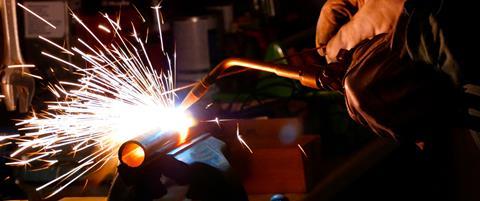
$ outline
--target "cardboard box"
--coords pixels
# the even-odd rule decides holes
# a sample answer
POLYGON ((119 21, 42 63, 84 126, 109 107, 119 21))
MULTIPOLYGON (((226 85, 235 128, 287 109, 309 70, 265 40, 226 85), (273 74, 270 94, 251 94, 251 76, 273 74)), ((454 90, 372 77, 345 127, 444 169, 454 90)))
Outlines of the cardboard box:
POLYGON ((319 136, 307 135, 302 134, 303 131, 301 121, 295 118, 289 118, 287 119, 272 119, 242 120, 226 122, 221 124, 223 135, 228 137, 229 151, 234 156, 229 158, 232 165, 236 170, 240 170, 245 188, 249 194, 293 193, 305 193, 312 184, 314 178, 313 171, 313 162, 318 161, 319 143, 319 136), (241 137, 246 143, 253 153, 250 153, 247 147, 239 142, 238 136, 236 134, 237 124, 238 122, 239 133, 241 137))

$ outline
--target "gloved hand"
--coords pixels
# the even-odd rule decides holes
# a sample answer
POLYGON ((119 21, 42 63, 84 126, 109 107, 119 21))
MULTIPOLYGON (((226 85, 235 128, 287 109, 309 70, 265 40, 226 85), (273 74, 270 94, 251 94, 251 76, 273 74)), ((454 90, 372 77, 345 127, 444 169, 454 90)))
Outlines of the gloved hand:
POLYGON ((319 54, 326 57, 328 63, 337 62, 337 55, 341 49, 350 50, 363 41, 377 35, 390 32, 394 29, 398 19, 402 12, 405 0, 327 0, 322 9, 317 24, 316 45, 319 49, 319 54))
POLYGON ((344 91, 343 83, 344 75, 346 74, 347 68, 350 62, 351 52, 341 49, 337 57, 337 62, 334 62, 326 64, 323 67, 318 78, 322 88, 340 92, 343 93, 344 91))
POLYGON ((338 56, 337 62, 327 64, 324 57, 320 57, 316 52, 312 52, 308 51, 298 52, 295 49, 291 48, 288 51, 288 61, 289 65, 298 66, 306 66, 310 68, 315 68, 319 71, 318 80, 320 84, 322 89, 331 90, 336 91, 343 92, 343 78, 347 69, 346 67, 350 62, 350 52, 342 49, 338 56))
POLYGON ((1 71, 0 70, 1 88, 1 94, 4 96, 3 100, 5 104, 8 111, 13 111, 18 109, 18 112, 23 113, 28 112, 34 94, 35 84, 34 79, 23 72, 29 73, 28 69, 24 68, 6 68, 1 71))

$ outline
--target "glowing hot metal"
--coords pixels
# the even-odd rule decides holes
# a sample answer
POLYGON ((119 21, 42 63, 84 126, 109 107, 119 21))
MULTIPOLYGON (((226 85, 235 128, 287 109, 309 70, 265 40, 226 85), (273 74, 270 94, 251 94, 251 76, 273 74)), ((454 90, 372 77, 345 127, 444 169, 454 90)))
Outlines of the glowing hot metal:
MULTIPOLYGON (((48 88, 60 100, 48 102, 48 110, 37 113, 33 113, 31 118, 23 120, 16 125, 27 134, 22 136, 13 135, 0 138, 0 142, 7 139, 14 141, 19 148, 10 154, 12 161, 7 165, 18 166, 28 166, 39 163, 49 166, 58 162, 55 158, 60 154, 69 156, 84 155, 76 160, 76 167, 45 184, 37 188, 37 192, 48 189, 55 189, 46 198, 53 196, 72 183, 90 173, 100 169, 109 161, 117 158, 117 151, 122 143, 143 135, 163 135, 171 143, 182 143, 186 139, 189 127, 193 126, 195 122, 189 114, 175 106, 174 72, 171 65, 166 67, 164 71, 157 72, 150 61, 143 42, 139 37, 132 24, 133 35, 124 36, 118 21, 111 19, 107 15, 103 15, 110 24, 101 26, 115 34, 115 41, 108 43, 102 42, 89 27, 84 24, 81 19, 72 12, 73 19, 89 33, 94 42, 89 44, 78 38, 83 47, 73 47, 69 49, 56 44, 41 36, 38 37, 67 54, 80 56, 88 65, 84 68, 69 62, 52 53, 42 52, 44 56, 71 67, 82 77, 76 82, 60 81, 55 84, 49 84, 48 88), (175 135, 166 135, 166 133, 175 133, 175 135), (129 41, 133 39, 134 43, 129 41)), ((131 155, 124 155, 125 159, 130 158, 140 158, 149 154, 134 148, 131 155)), ((21 8, 38 17, 33 11, 18 3, 21 8)), ((170 54, 160 53, 171 63, 170 54)), ((155 10, 158 16, 160 6, 155 6, 155 10)))

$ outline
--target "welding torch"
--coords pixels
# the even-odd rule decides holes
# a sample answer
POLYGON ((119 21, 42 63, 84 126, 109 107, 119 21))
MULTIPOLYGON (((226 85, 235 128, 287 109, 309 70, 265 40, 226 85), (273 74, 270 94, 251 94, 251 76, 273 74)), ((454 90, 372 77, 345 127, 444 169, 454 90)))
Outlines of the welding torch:
MULTIPOLYGON (((219 140, 207 134, 189 134, 189 138, 186 143, 180 144, 175 140, 174 133, 167 133, 159 131, 152 131, 124 143, 120 148, 117 156, 127 173, 120 174, 134 179, 135 180, 140 179, 132 175, 147 169, 142 172, 163 172, 179 179, 180 183, 188 183, 189 177, 193 175, 205 175, 205 172, 213 172, 206 169, 204 165, 194 173, 185 166, 184 163, 189 164, 208 164, 207 169, 211 167, 214 173, 216 171, 225 172, 229 166, 228 162, 220 151, 220 147, 224 146, 219 140), (191 157, 196 149, 204 150, 209 154, 195 154, 200 155, 204 158, 202 159, 191 157), (173 172, 182 172, 186 174, 172 173, 173 172), (172 167, 172 163, 175 167, 165 169, 165 167, 172 167), (177 160, 184 162, 179 164, 177 160)), ((247 59, 235 58, 225 59, 197 83, 193 87, 181 104, 180 107, 185 110, 198 101, 207 91, 210 86, 228 69, 232 67, 243 67, 273 73, 279 76, 297 80, 304 86, 316 89, 326 88, 324 83, 333 83, 326 80, 329 76, 325 72, 325 68, 316 68, 312 66, 293 66, 256 61, 247 59)), ((235 182, 225 182, 224 176, 216 176, 222 181, 213 185, 204 185, 212 180, 210 176, 199 182, 196 189, 200 189, 211 186, 217 186, 216 188, 210 189, 204 192, 218 191, 218 195, 227 192, 226 197, 233 198, 227 194, 234 194, 239 195, 240 200, 245 200, 245 194, 241 185, 235 185, 235 182), (219 183, 226 189, 218 190, 219 183)), ((205 196, 212 196, 212 193, 199 193, 205 196)), ((159 195, 166 193, 158 191, 159 195)))
MULTIPOLYGON (((240 67, 273 73, 279 76, 297 80, 304 86, 316 89, 325 88, 325 78, 328 77, 325 73, 325 68, 321 69, 310 66, 295 66, 271 63, 264 62, 240 58, 230 58, 223 61, 214 68, 202 79, 195 84, 180 105, 180 108, 187 109, 201 98, 207 91, 210 86, 228 69, 232 67, 240 67)), ((154 131, 140 136, 133 140, 125 142, 119 149, 119 156, 120 162, 130 167, 135 168, 139 167, 145 162, 154 159, 149 159, 160 155, 164 155, 169 152, 175 149, 185 149, 189 145, 183 145, 183 148, 178 146, 176 142, 172 140, 171 134, 154 131), (157 153, 162 151, 162 154, 157 153)), ((340 62, 333 64, 338 66, 331 69, 339 69, 340 63, 343 67, 349 52, 341 51, 337 58, 340 62)), ((195 139, 192 139, 190 144, 194 143, 195 139)))
POLYGON ((214 68, 204 77, 196 83, 181 103, 180 107, 183 109, 187 109, 196 102, 206 93, 208 89, 216 80, 223 73, 228 69, 232 67, 242 67, 267 72, 273 73, 281 77, 297 80, 304 86, 316 89, 325 88, 323 81, 329 78, 325 76, 324 69, 321 69, 310 66, 293 66, 278 64, 263 62, 240 58, 228 58, 214 68))
MULTIPOLYGON (((188 108, 200 99, 207 91, 210 85, 214 84, 217 78, 228 69, 236 66, 241 67, 274 73, 279 76, 297 80, 303 85, 312 88, 317 89, 324 88, 320 82, 321 70, 315 68, 311 66, 292 66, 256 61, 247 59, 233 58, 224 60, 211 71, 193 87, 181 104, 180 107, 184 109, 188 108)), ((147 164, 151 161, 156 161, 156 159, 180 150, 185 150, 202 138, 195 135, 188 135, 192 137, 187 143, 180 145, 175 141, 172 133, 157 131, 152 131, 144 134, 136 138, 126 142, 121 146, 118 153, 118 157, 121 163, 131 168, 138 168, 147 164)))

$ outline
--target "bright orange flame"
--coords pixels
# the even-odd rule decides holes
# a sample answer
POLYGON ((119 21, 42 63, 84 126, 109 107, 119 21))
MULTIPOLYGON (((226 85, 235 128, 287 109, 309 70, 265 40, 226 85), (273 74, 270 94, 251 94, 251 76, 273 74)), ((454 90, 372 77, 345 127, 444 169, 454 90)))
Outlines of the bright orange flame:
POLYGON ((107 119, 110 121, 108 125, 113 125, 113 130, 111 138, 114 142, 121 144, 138 136, 155 130, 160 131, 182 133, 185 139, 188 134, 188 129, 197 123, 190 113, 181 110, 177 108, 167 108, 158 105, 136 106, 131 106, 124 104, 117 104, 104 111, 95 111, 98 113, 112 114, 115 118, 107 119))
POLYGON ((139 145, 135 143, 131 142, 127 142, 123 147, 121 151, 121 161, 128 166, 133 168, 138 167, 144 162, 145 158, 145 153, 142 147, 139 145))
POLYGON ((178 127, 175 129, 177 130, 179 135, 179 139, 178 144, 183 144, 186 140, 188 138, 189 132, 189 128, 193 126, 197 123, 193 117, 189 114, 186 114, 184 113, 182 120, 178 127))
POLYGON ((178 144, 183 144, 186 140, 187 138, 189 133, 189 129, 188 128, 184 130, 179 132, 179 140, 178 144))

